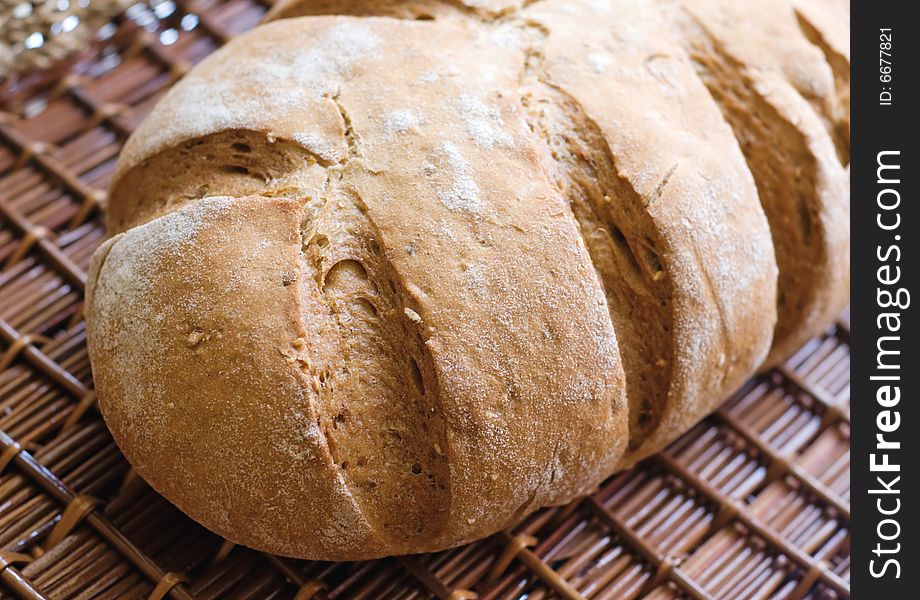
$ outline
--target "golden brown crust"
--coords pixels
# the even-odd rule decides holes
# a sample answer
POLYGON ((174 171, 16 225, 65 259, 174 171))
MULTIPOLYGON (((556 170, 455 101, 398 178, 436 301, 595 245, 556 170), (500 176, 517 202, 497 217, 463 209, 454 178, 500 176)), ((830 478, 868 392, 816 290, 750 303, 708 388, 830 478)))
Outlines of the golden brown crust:
POLYGON ((289 553, 301 543, 304 532, 292 524, 308 523, 311 543, 319 554, 345 559, 358 548, 382 548, 332 462, 316 417, 315 399, 299 368, 285 357, 293 341, 304 336, 297 287, 284 285, 285 273, 298 268, 300 208, 296 202, 253 198, 209 198, 110 239, 95 256, 87 294, 89 335, 95 382, 101 408, 116 441, 142 477, 183 510, 231 540, 279 553, 289 553))
POLYGON ((845 163, 849 163, 850 93, 850 3, 845 0, 794 0, 794 8, 796 16, 803 33, 809 41, 821 50, 827 63, 833 71, 836 90, 836 99, 831 103, 833 120, 838 144, 838 151, 844 158, 845 163))
POLYGON ((439 0, 392 2, 289 0, 278 5, 270 17, 338 12, 408 18, 424 13, 443 19, 469 19, 491 36, 526 52, 520 91, 531 125, 543 140, 545 166, 569 200, 605 288, 626 371, 630 402, 630 449, 624 464, 630 464, 657 450, 711 410, 764 359, 775 322, 775 266, 767 225, 757 201, 757 192, 731 132, 652 2, 544 1, 510 12, 506 3, 476 2, 474 9, 439 0), (739 268, 737 256, 746 256, 746 268, 739 268))
MULTIPOLYGON (((96 341, 91 348, 107 419, 139 471, 192 516, 231 538, 279 553, 318 558, 361 558, 442 548, 491 533, 542 505, 562 503, 589 490, 618 461, 627 440, 624 384, 615 339, 600 285, 568 207, 540 173, 536 150, 515 98, 498 91, 514 86, 519 58, 496 50, 469 28, 392 21, 325 18, 274 23, 236 40, 226 52, 238 52, 258 66, 274 60, 282 77, 287 63, 302 68, 311 40, 346 32, 378 45, 380 65, 365 57, 357 67, 341 63, 324 78, 344 126, 346 155, 336 162, 303 161, 305 170, 323 169, 327 177, 320 184, 284 173, 263 187, 290 190, 302 207, 299 278, 285 290, 301 289, 302 334, 289 330, 274 352, 249 346, 237 353, 259 352, 285 366, 291 360, 302 374, 302 391, 276 390, 280 396, 312 394, 313 417, 332 467, 321 475, 344 483, 348 499, 327 499, 328 514, 357 509, 367 535, 333 549, 313 539, 325 521, 307 508, 283 525, 301 535, 275 541, 223 524, 193 484, 178 492, 188 474, 172 479, 176 465, 136 436, 122 411, 129 402, 113 364, 130 358, 112 339, 124 318, 142 319, 155 330, 160 322, 125 311, 116 315, 99 307, 114 301, 123 282, 110 273, 117 255, 109 254, 95 284, 90 316, 96 341), (418 59, 412 39, 420 27, 437 36, 441 57, 418 59), (275 42, 281 36, 290 41, 288 54, 279 56, 275 42), (475 72, 481 64, 495 65, 490 72, 475 72)), ((214 199, 164 198, 156 155, 174 152, 189 140, 208 140, 197 147, 214 159, 195 168, 220 193, 249 192, 253 181, 220 175, 240 144, 290 104, 267 105, 259 116, 221 112, 212 122, 190 119, 183 110, 201 114, 192 99, 205 84, 216 98, 233 97, 238 90, 215 90, 212 85, 251 86, 238 62, 219 54, 181 82, 154 113, 151 124, 170 119, 179 124, 168 136, 143 125, 125 157, 121 181, 131 177, 131 195, 116 188, 112 206, 128 225, 166 211, 165 217, 127 231, 114 248, 145 238, 148 249, 158 244, 149 231, 214 203, 214 199), (212 137, 229 121, 234 129, 223 138, 212 137)), ((218 224, 186 251, 191 255, 242 252, 236 229, 218 224)), ((260 133, 287 152, 292 143, 313 156, 324 140, 270 129, 260 133)), ((156 272, 172 298, 182 297, 189 265, 176 260, 174 274, 165 266, 156 272)), ((200 363, 184 361, 184 378, 151 371, 145 381, 179 381, 193 392, 200 363)), ((241 320, 244 330, 265 310, 280 310, 250 297, 241 320)), ((295 503, 302 490, 288 488, 279 476, 274 487, 279 503, 295 503)), ((212 307, 233 302, 209 287, 212 307)), ((207 430, 179 448, 209 444, 207 430)), ((134 346, 163 343, 159 336, 129 341, 134 346)), ((230 262, 209 267, 210 273, 233 273, 230 262)), ((244 499, 251 512, 262 508, 250 499, 244 499)), ((259 218, 246 226, 262 232, 259 218)), ((262 198, 267 206, 289 202, 262 198)))
MULTIPOLYGON (((108 225, 117 234, 95 256, 89 282, 90 349, 102 408, 118 442, 141 474, 191 516, 235 541, 281 554, 337 561, 443 549, 505 528, 539 506, 563 503, 590 490, 602 477, 659 449, 710 411, 757 367, 767 354, 776 318, 776 265, 770 231, 739 146, 655 2, 468 0, 289 0, 274 7, 271 17, 347 13, 358 17, 305 17, 272 22, 232 41, 176 85, 129 140, 113 181, 108 225), (258 478, 242 475, 256 465, 258 478)), ((798 99, 813 116, 798 148, 808 156, 834 149, 814 102, 798 99)), ((840 236, 823 235, 821 252, 842 251, 840 236)), ((833 177, 817 178, 827 195, 840 192, 833 177)))
MULTIPOLYGON (((670 304, 670 319, 646 322, 627 313, 614 320, 622 347, 632 339, 659 338, 657 355, 638 357, 637 361, 654 364, 664 356, 669 364, 658 372, 671 376, 663 390, 655 390, 649 381, 656 373, 628 381, 630 397, 650 398, 657 413, 638 439, 631 438, 632 453, 624 459, 627 464, 655 452, 713 409, 764 359, 775 322, 774 296, 776 273, 766 221, 758 206, 756 190, 731 133, 652 3, 615 2, 607 9, 588 1, 534 4, 521 17, 544 28, 548 35, 537 50, 543 54, 542 77, 575 99, 600 132, 616 169, 606 179, 627 183, 635 197, 608 188, 615 202, 632 203, 634 216, 621 227, 640 263, 660 264, 669 291, 655 300, 670 304), (655 332, 654 323, 669 323, 671 331, 655 332), (598 26, 587 29, 577 26, 588 18, 598 26), (629 331, 625 321, 643 325, 629 331)), ((643 270, 650 284, 660 280, 651 265, 643 270)))
POLYGON ((836 99, 833 76, 819 49, 809 43, 798 27, 792 7, 785 1, 761 0, 741 4, 728 0, 682 0, 670 13, 705 82, 733 127, 757 183, 760 198, 770 222, 779 270, 779 320, 767 366, 783 360, 809 339, 823 330, 845 307, 849 297, 849 213, 848 174, 843 164, 846 158, 836 151, 833 137, 839 130, 832 121, 836 99))

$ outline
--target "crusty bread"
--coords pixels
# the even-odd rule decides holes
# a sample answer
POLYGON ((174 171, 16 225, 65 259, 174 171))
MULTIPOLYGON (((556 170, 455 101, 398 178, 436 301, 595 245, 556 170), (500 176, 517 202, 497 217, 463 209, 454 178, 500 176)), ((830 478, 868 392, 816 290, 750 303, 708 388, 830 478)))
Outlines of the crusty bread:
MULTIPOLYGON (((280 554, 316 559, 347 560, 446 548, 505 528, 538 507, 567 502, 608 475, 663 447, 714 408, 765 360, 777 320, 777 265, 769 226, 734 133, 671 30, 671 23, 652 0, 514 2, 413 0, 288 1, 275 5, 270 22, 230 42, 173 88, 127 143, 113 180, 107 214, 111 238, 94 256, 87 293, 89 342, 100 405, 114 437, 141 476, 189 515, 231 540, 280 554)), ((813 103, 802 100, 828 145, 831 135, 813 103)))
POLYGON ((101 406, 116 439, 142 476, 185 511, 227 538, 278 553, 329 559, 352 559, 441 548, 485 535, 540 506, 569 501, 612 471, 627 442, 625 386, 603 292, 569 209, 539 170, 538 156, 516 98, 500 92, 515 86, 517 73, 501 63, 512 60, 465 27, 390 21, 326 18, 273 23, 237 39, 177 85, 128 144, 111 200, 116 229, 163 216, 128 230, 98 254, 90 297, 91 346, 101 406), (240 94, 273 94, 310 68, 317 72, 319 92, 305 84, 294 99, 234 101, 240 94), (245 196, 258 187, 262 196, 235 200, 193 199, 200 181, 208 181, 206 194, 245 196), (416 56, 416 38, 423 32, 441 48, 439 57, 416 56), (273 402, 261 401, 259 385, 289 379, 297 391, 278 385, 273 402), (260 204, 290 217, 275 227, 256 216, 260 204), (255 405, 252 417, 228 415, 238 401, 255 405), (323 477, 328 492, 311 493, 304 477, 323 477), (270 267, 266 265, 281 233, 289 240, 270 267), (207 478, 192 475, 203 464, 210 464, 207 478), (284 170, 299 157, 300 174, 284 170), (444 98, 471 105, 462 112, 444 98), (338 117, 339 127, 317 127, 338 117), (183 230, 176 238, 156 232, 183 230), (161 184, 170 167, 177 176, 161 184), (243 476, 252 467, 259 479, 243 476))

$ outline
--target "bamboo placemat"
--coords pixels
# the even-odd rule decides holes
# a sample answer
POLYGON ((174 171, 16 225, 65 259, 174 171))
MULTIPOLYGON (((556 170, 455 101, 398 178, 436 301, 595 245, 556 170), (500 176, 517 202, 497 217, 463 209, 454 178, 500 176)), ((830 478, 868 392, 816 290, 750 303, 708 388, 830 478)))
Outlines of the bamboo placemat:
POLYGON ((849 598, 849 389, 849 315, 779 368, 752 380, 722 408, 658 456, 605 482, 594 495, 565 507, 539 511, 516 528, 471 545, 435 554, 358 563, 320 563, 279 558, 228 544, 185 517, 132 474, 95 409, 82 313, 83 294, 89 257, 105 236, 100 216, 104 195, 120 146, 161 95, 192 66, 232 36, 255 25, 269 6, 254 0, 169 1, 135 6, 108 31, 108 40, 61 79, 39 78, 0 89, 0 344, 0 596, 31 598, 360 598, 519 599, 570 598, 849 598))

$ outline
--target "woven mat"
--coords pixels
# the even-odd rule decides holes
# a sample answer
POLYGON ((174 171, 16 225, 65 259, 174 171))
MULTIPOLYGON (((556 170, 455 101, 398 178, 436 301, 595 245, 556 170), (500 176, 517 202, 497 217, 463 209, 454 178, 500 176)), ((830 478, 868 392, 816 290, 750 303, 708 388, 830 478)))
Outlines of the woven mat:
POLYGON ((232 36, 255 25, 268 6, 252 0, 213 0, 194 4, 168 1, 152 21, 139 8, 116 24, 108 43, 61 79, 36 81, 0 96, 0 382, 0 596, 30 598, 394 598, 398 599, 543 598, 849 598, 849 432, 849 315, 805 347, 784 366, 751 381, 720 410, 658 456, 605 482, 596 494, 565 507, 539 511, 516 528, 471 545, 436 554, 359 563, 324 563, 289 560, 230 545, 185 517, 134 476, 110 437, 95 406, 82 315, 83 292, 90 255, 104 238, 100 206, 121 145, 160 96, 192 66, 232 36))

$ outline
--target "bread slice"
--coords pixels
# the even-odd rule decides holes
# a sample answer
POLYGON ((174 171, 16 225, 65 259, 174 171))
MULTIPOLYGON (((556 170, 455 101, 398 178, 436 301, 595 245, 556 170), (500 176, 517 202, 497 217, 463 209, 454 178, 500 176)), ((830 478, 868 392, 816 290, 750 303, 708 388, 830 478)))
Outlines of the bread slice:
POLYGON ((832 73, 819 49, 809 43, 800 30, 791 6, 783 0, 761 0, 739 3, 728 0, 683 0, 669 12, 701 76, 733 129, 757 183, 759 195, 771 227, 779 271, 779 320, 767 366, 781 361, 826 327, 844 308, 849 298, 849 211, 848 175, 832 138, 840 130, 833 123, 833 102, 836 95, 832 73))
POLYGON ((233 40, 174 87, 127 144, 109 200, 114 229, 131 227, 96 258, 88 313, 101 407, 116 440, 144 478, 197 520, 236 542, 282 554, 333 561, 440 549, 493 533, 541 506, 563 503, 590 490, 620 459, 628 439, 624 375, 602 288, 571 210, 540 169, 539 152, 514 89, 523 55, 497 47, 464 24, 326 17, 273 22, 233 40), (201 222, 179 248, 158 232, 199 217, 201 222), (157 370, 131 358, 167 352, 157 370), (427 39, 439 52, 419 56, 419 38, 427 39), (269 403, 267 377, 284 382, 269 403), (256 436, 262 441, 234 452, 228 447, 256 436), (149 282, 136 291, 127 283, 143 272, 149 282), (235 402, 254 407, 244 416, 231 412, 235 402), (125 389, 123 381, 137 381, 138 393, 125 389), (141 312, 153 304, 163 317, 141 312), (128 325, 141 320, 145 335, 128 325), (194 476, 207 463, 208 478, 194 476))

